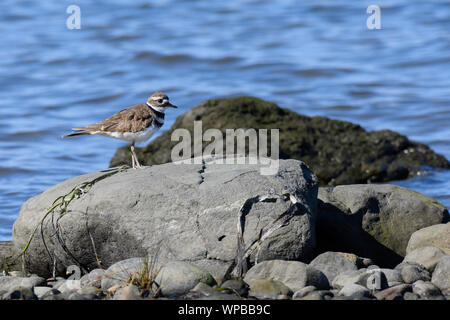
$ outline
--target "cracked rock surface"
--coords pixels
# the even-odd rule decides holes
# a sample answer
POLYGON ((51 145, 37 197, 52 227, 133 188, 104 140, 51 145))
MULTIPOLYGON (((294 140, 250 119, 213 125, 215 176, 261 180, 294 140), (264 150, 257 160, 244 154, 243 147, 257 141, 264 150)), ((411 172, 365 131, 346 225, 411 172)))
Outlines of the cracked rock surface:
MULTIPOLYGON (((134 257, 156 257, 160 263, 177 260, 190 262, 209 271, 214 277, 222 278, 235 268, 238 244, 238 222, 244 226, 242 237, 245 248, 252 244, 257 244, 246 259, 251 267, 255 260, 260 261, 277 259, 306 261, 311 258, 316 241, 315 234, 316 208, 318 182, 311 170, 300 160, 281 160, 278 174, 271 176, 260 175, 260 165, 241 164, 225 165, 205 161, 198 164, 166 164, 149 167, 139 170, 125 170, 96 183, 84 194, 70 203, 67 213, 61 216, 58 209, 44 221, 42 232, 37 232, 26 254, 26 260, 28 271, 42 275, 51 275, 55 255, 57 273, 61 274, 68 265, 81 264, 86 270, 97 269, 95 251, 104 268, 118 261, 134 257), (240 209, 248 199, 255 197, 265 197, 273 195, 273 200, 255 203, 242 215, 240 209), (266 238, 258 242, 264 230, 273 225, 281 216, 283 223, 272 229, 266 238), (55 231, 59 232, 60 242, 55 235, 55 231), (294 208, 292 199, 297 199, 294 208)), ((57 197, 66 194, 75 186, 99 176, 103 172, 94 172, 67 180, 28 200, 23 206, 13 228, 13 242, 18 251, 24 247, 33 229, 57 197)))

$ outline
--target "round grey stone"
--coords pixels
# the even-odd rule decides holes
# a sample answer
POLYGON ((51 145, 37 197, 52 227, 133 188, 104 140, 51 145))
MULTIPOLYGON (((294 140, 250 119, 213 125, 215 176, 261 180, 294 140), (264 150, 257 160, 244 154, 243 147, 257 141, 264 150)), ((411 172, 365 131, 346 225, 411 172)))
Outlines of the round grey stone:
POLYGON ((428 281, 419 280, 414 283, 413 282, 412 289, 413 293, 418 294, 418 295, 423 297, 440 295, 441 291, 432 283, 428 281))
MULTIPOLYGON (((118 262, 113 264, 106 270, 102 276, 101 285, 102 290, 107 290, 112 287, 116 285, 121 285, 132 279, 131 278, 135 275, 139 273, 144 269, 146 260, 143 258, 130 258, 118 262)), ((156 270, 151 271, 156 273, 156 270)), ((150 262, 148 262, 148 263, 150 267, 150 262)))
POLYGON ((84 286, 93 286, 99 288, 101 288, 101 282, 102 278, 106 271, 102 269, 95 269, 85 275, 80 279, 81 281, 81 285, 84 286))
POLYGON ((41 286, 35 286, 33 289, 35 295, 39 298, 40 298, 45 294, 51 290, 53 289, 51 287, 41 286))
POLYGON ((245 275, 244 280, 246 282, 251 286, 253 281, 258 279, 275 280, 280 281, 290 288, 294 291, 297 291, 307 286, 314 286, 319 289, 328 289, 329 285, 328 280, 322 272, 304 263, 297 261, 273 260, 267 260, 269 261, 264 261, 252 267, 245 275))
POLYGON ((211 286, 215 285, 217 283, 209 272, 195 265, 182 261, 174 261, 164 265, 156 276, 156 281, 160 286, 160 291, 163 296, 167 297, 175 295, 176 296, 182 295, 187 293, 199 283, 201 282, 211 286))
POLYGON ((307 286, 297 291, 293 294, 292 299, 299 299, 303 297, 316 290, 318 289, 314 286, 307 286))
POLYGON ((274 280, 269 280, 259 279, 251 282, 249 296, 255 297, 261 299, 276 299, 280 295, 292 296, 293 293, 292 290, 280 281, 274 280))
POLYGON ((223 283, 222 284, 220 287, 229 289, 238 294, 241 296, 245 296, 247 295, 249 291, 249 287, 247 283, 246 283, 241 279, 237 280, 228 280, 223 283))
POLYGON ((420 296, 418 294, 411 292, 405 292, 403 296, 403 299, 406 300, 420 300, 420 296))
POLYGON ((396 266, 395 269, 396 270, 400 271, 403 281, 410 284, 415 282, 419 280, 428 281, 432 280, 431 279, 431 275, 429 271, 422 265, 417 263, 409 262, 402 262, 402 263, 396 266))
POLYGON ((0 277, 0 286, 1 290, 8 292, 17 287, 26 288, 32 289, 33 287, 38 286, 44 283, 46 279, 39 277, 35 276, 27 277, 2 276, 1 276, 0 277))
POLYGON ((327 278, 329 282, 332 282, 337 275, 343 272, 348 271, 356 270, 358 269, 356 265, 342 255, 338 253, 334 252, 326 252, 317 256, 309 265, 319 270, 324 273, 327 278))
POLYGON ((36 300, 38 299, 36 295, 33 292, 32 288, 28 287, 22 287, 18 286, 18 287, 13 288, 3 295, 3 300, 36 300))
POLYGON ((450 289, 450 256, 446 255, 440 259, 435 268, 432 275, 432 279, 431 282, 436 286, 442 290, 446 290, 450 289))
POLYGON ((139 289, 137 286, 130 284, 126 286, 117 290, 114 295, 112 299, 113 300, 141 300, 142 298, 140 294, 139 289))
POLYGON ((357 284, 349 284, 345 286, 340 290, 339 295, 348 296, 359 296, 357 297, 369 296, 370 294, 369 290, 367 288, 357 284))
POLYGON ((382 272, 383 272, 386 277, 387 281, 389 287, 395 286, 403 283, 403 280, 401 274, 398 270, 392 269, 383 268, 379 270, 382 272))
POLYGON ((406 262, 410 262, 419 264, 423 266, 432 273, 436 265, 439 261, 441 257, 445 255, 445 252, 438 248, 431 246, 427 246, 425 247, 421 247, 409 252, 405 257, 403 261, 406 262))

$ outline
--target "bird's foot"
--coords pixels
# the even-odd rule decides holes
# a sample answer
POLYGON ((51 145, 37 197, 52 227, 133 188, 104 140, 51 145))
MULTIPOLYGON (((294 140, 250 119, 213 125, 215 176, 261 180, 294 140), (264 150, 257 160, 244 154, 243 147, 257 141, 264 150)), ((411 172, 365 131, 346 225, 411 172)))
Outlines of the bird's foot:
POLYGON ((142 169, 146 166, 141 165, 136 159, 136 161, 133 165, 133 169, 142 169))

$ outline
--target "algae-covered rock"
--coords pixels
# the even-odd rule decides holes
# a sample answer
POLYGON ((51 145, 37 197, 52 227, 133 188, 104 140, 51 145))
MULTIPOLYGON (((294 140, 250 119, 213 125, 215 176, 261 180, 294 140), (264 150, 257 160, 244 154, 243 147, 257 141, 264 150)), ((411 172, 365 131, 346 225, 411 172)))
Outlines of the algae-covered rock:
MULTIPOLYGON (((390 130, 368 132, 359 125, 344 121, 333 120, 322 116, 310 117, 301 115, 272 103, 252 97, 238 97, 234 98, 207 100, 177 118, 173 126, 142 149, 137 149, 140 162, 146 165, 171 162, 171 150, 179 141, 171 141, 171 133, 178 128, 188 129, 193 138, 194 121, 202 121, 203 132, 211 128, 216 128, 222 131, 233 128, 280 129, 280 159, 301 159, 310 166, 319 179, 321 185, 332 185, 388 181, 408 178, 416 175, 422 165, 445 168, 450 168, 450 162, 444 157, 435 153, 426 145, 408 140, 408 138, 390 130)), ((130 164, 130 155, 128 145, 118 149, 110 163, 112 167, 125 163, 130 164)), ((204 141, 203 149, 210 143, 204 141)))

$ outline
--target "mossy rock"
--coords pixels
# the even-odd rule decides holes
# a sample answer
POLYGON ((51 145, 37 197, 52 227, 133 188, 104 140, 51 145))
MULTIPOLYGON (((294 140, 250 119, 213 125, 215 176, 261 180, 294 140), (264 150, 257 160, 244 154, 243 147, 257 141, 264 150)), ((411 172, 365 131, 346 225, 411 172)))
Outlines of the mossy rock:
MULTIPOLYGON (((175 129, 182 128, 189 130, 193 138, 194 121, 202 120, 203 132, 214 127, 225 133, 225 129, 251 128, 258 129, 280 129, 280 159, 299 159, 308 164, 319 179, 321 185, 331 185, 378 182, 409 178, 415 176, 423 166, 450 168, 450 162, 444 157, 435 153, 426 145, 411 141, 406 137, 390 130, 385 130, 368 132, 359 125, 344 121, 334 120, 322 116, 310 117, 301 115, 270 102, 252 97, 237 97, 204 101, 176 119, 172 127, 163 133, 144 148, 137 149, 138 156, 142 164, 149 165, 171 162, 171 150, 179 141, 171 141, 171 134, 175 129)), ((131 158, 128 145, 118 149, 110 163, 111 167, 123 164, 130 164, 131 158)), ((203 142, 203 148, 210 142, 203 142)))

